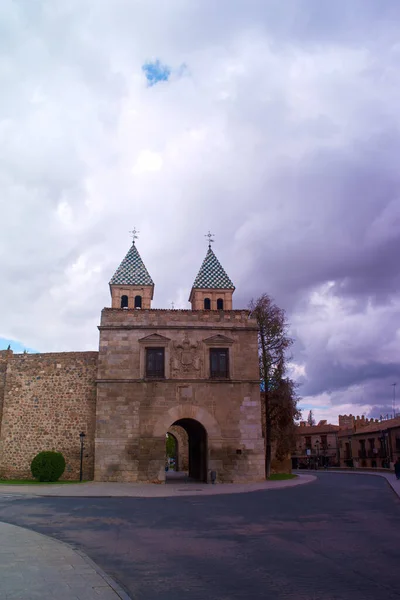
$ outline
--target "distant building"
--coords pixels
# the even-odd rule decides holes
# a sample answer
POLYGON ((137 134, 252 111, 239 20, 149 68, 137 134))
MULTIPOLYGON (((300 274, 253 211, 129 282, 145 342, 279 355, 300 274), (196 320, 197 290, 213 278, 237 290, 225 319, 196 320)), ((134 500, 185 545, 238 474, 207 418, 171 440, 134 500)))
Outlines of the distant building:
POLYGON ((292 468, 313 468, 326 466, 331 467, 379 469, 390 469, 400 456, 400 418, 381 420, 350 415, 339 415, 339 425, 329 424, 325 421, 320 421, 316 426, 309 426, 304 420, 296 427, 296 446, 292 454, 292 468))
POLYGON ((353 427, 350 429, 341 429, 339 436, 339 441, 341 452, 341 457, 340 466, 345 467, 352 466, 356 468, 364 468, 371 469, 378 468, 383 469, 393 467, 394 462, 400 457, 400 418, 390 419, 380 421, 371 419, 357 418, 353 418, 353 427))
POLYGON ((330 424, 325 420, 321 420, 317 425, 312 426, 308 425, 306 421, 301 421, 296 430, 296 446, 292 456, 292 468, 312 468, 326 466, 339 466, 339 456, 337 435, 339 430, 339 426, 330 424))

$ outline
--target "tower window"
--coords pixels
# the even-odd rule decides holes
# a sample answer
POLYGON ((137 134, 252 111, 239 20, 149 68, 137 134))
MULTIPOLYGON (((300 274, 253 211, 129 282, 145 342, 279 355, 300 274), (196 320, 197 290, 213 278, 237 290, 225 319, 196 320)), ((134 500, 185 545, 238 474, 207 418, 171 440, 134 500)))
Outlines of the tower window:
POLYGON ((137 309, 142 307, 142 297, 140 295, 136 295, 134 301, 134 308, 137 309))
POLYGON ((164 348, 146 348, 146 377, 163 378, 165 377, 165 371, 164 366, 165 362, 164 357, 164 348))
POLYGON ((206 310, 210 310, 211 308, 211 302, 210 298, 205 298, 204 301, 204 309, 206 310))
POLYGON ((210 378, 220 378, 224 379, 229 378, 229 349, 212 348, 210 351, 210 378))
POLYGON ((223 299, 219 298, 218 300, 217 298, 217 310, 223 310, 224 306, 224 302, 223 299))
POLYGON ((126 295, 122 295, 121 298, 121 308, 128 308, 128 296, 126 295))

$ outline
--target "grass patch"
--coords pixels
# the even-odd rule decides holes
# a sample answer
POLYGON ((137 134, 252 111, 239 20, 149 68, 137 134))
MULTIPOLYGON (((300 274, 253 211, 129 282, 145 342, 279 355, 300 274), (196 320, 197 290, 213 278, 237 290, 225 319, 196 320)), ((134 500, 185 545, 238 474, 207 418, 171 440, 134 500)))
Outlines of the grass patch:
POLYGON ((267 479, 271 481, 277 481, 294 479, 298 476, 294 474, 280 473, 276 473, 278 474, 273 474, 267 479))
POLYGON ((84 483, 88 480, 81 482, 77 480, 65 480, 53 482, 40 482, 36 480, 20 479, 22 480, 14 479, 7 480, 3 479, 0 479, 0 485, 46 485, 75 484, 84 483))

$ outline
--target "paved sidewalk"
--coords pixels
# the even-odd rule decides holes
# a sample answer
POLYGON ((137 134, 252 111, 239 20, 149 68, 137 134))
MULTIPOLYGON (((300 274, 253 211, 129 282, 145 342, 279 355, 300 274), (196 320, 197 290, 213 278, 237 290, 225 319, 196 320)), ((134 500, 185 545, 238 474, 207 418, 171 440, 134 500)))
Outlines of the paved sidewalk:
POLYGON ((91 482, 79 484, 57 485, 0 485, 0 496, 16 497, 23 496, 93 497, 170 497, 179 496, 233 494, 287 488, 309 483, 317 479, 312 475, 300 474, 294 479, 279 481, 266 481, 250 484, 221 484, 187 483, 183 482, 162 484, 111 483, 91 482))
POLYGON ((48 537, 20 527, 0 522, 0 600, 130 600, 128 595, 110 578, 86 556, 73 550, 71 546, 48 537))
POLYGON ((395 475, 393 471, 386 472, 370 471, 366 470, 366 471, 346 469, 342 470, 336 469, 329 469, 329 473, 337 473, 355 475, 370 475, 379 476, 385 478, 396 494, 400 497, 400 480, 397 480, 395 475))

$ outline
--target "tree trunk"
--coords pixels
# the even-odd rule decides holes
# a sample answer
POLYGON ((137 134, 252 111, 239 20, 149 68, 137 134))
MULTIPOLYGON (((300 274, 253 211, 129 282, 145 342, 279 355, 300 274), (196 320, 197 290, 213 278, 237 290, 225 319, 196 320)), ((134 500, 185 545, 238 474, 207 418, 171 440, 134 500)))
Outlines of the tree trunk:
POLYGON ((267 480, 271 474, 271 459, 272 455, 271 442, 271 429, 270 406, 270 402, 269 393, 265 389, 265 476, 267 480))

